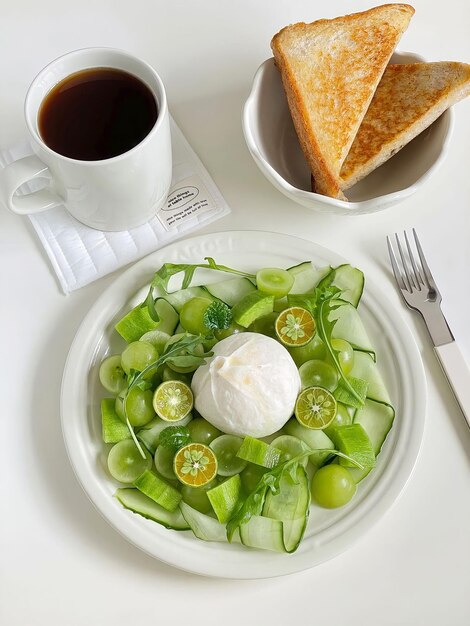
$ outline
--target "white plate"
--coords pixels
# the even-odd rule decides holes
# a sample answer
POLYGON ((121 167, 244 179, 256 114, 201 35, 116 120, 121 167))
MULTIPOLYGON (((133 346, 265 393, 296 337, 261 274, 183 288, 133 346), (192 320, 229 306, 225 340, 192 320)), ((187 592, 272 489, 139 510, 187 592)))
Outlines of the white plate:
MULTIPOLYGON (((205 235, 177 242, 141 260, 115 281, 94 305, 84 320, 74 340, 66 363, 61 392, 61 420, 68 455, 81 485, 104 518, 127 539, 149 554, 171 565, 195 573, 226 578, 258 578, 278 576, 310 568, 340 553, 367 532, 392 504, 409 478, 417 457, 424 428, 426 388, 422 363, 413 336, 378 289, 367 281, 360 311, 377 351, 379 365, 396 408, 396 419, 373 472, 360 484, 356 495, 346 507, 332 511, 313 506, 306 534, 297 552, 290 555, 251 550, 238 545, 207 543, 194 538, 191 532, 170 531, 125 509, 112 496, 117 485, 107 473, 105 447, 101 441, 100 399, 104 394, 98 380, 99 364, 105 355, 122 349, 123 343, 113 329, 115 322, 142 299, 153 273, 165 262, 201 262, 205 256, 212 256, 220 263, 252 271, 265 266, 288 267, 308 259, 319 265, 344 263, 341 257, 311 242, 280 234, 251 231, 236 231, 205 235)), ((223 275, 211 272, 211 279, 220 280, 223 275)))
MULTIPOLYGON (((247 146, 257 165, 269 181, 294 202, 317 211, 347 215, 356 215, 378 211, 397 204, 409 197, 436 171, 448 150, 453 124, 453 114, 451 109, 446 110, 435 122, 390 159, 350 189, 345 191, 348 202, 311 192, 310 172, 295 131, 279 73, 274 63, 274 58, 269 58, 259 67, 254 78, 251 92, 245 104, 242 121, 244 134, 247 146)), ((408 52, 395 52, 390 62, 399 64, 425 61, 419 55, 408 52)))

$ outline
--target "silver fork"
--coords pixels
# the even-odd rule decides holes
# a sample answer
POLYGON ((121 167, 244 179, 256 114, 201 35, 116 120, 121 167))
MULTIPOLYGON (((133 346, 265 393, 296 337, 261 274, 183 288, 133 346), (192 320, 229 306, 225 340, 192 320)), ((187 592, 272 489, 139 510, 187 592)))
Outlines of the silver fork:
POLYGON ((387 243, 394 275, 402 296, 408 307, 417 311, 422 315, 433 342, 435 352, 467 423, 470 428, 470 372, 443 314, 440 306, 442 298, 429 268, 416 232, 413 227, 413 237, 417 255, 413 253, 408 234, 404 232, 404 245, 395 233, 395 244, 398 254, 395 253, 391 238, 387 236, 387 243))

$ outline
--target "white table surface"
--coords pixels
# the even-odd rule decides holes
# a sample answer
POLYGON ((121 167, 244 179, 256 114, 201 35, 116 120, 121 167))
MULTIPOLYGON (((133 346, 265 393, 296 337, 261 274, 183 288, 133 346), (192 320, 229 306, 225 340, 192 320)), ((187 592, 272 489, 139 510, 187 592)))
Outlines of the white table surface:
MULTIPOLYGON (((408 201, 383 213, 353 218, 320 215, 290 202, 263 178, 245 147, 240 124, 241 110, 257 66, 270 55, 269 38, 287 23, 333 16, 368 8, 369 2, 338 0, 322 3, 297 0, 219 1, 192 2, 151 0, 130 2, 83 0, 74 4, 56 0, 0 2, 0 147, 24 140, 23 99, 30 80, 48 61, 71 49, 95 45, 115 46, 129 50, 154 65, 165 81, 172 113, 232 207, 233 213, 206 230, 267 229, 304 237, 340 252, 382 286, 398 313, 413 330, 423 357, 429 388, 427 421, 422 448, 414 473, 398 502, 361 541, 342 555, 310 571, 279 579, 239 582, 193 576, 164 565, 136 549, 107 525, 81 491, 66 457, 59 421, 59 392, 65 359, 75 332, 92 303, 120 272, 64 297, 27 219, 0 210, 0 294, 2 431, 0 442, 2 489, 0 524, 0 622, 6 626, 83 625, 124 626, 133 623, 284 625, 291 622, 360 625, 462 625, 470 623, 470 484, 469 480, 470 434, 443 379, 421 320, 403 307, 390 277, 384 235, 413 226, 417 227, 442 294, 447 317, 466 358, 470 363, 469 286, 470 250, 470 178, 468 170, 470 99, 456 106, 455 132, 447 159, 436 175, 408 201)), ((415 0, 416 14, 400 45, 431 60, 470 60, 470 5, 467 0, 415 0)))

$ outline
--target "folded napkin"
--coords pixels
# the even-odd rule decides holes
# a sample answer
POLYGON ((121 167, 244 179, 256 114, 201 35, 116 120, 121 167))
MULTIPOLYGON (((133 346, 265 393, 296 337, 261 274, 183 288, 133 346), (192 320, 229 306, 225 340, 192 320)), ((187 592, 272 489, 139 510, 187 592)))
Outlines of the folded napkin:
MULTIPOLYGON (((133 262, 176 239, 228 214, 230 210, 220 192, 204 166, 174 121, 170 119, 173 155, 173 172, 171 188, 167 202, 148 223, 131 230, 117 232, 99 231, 82 224, 70 215, 63 206, 29 216, 33 226, 48 255, 65 294, 77 289, 129 263, 133 262)), ((23 144, 0 152, 0 167, 4 167, 9 163, 32 153, 31 145, 23 144)), ((37 188, 38 183, 33 181, 19 189, 23 193, 30 193, 37 188)))

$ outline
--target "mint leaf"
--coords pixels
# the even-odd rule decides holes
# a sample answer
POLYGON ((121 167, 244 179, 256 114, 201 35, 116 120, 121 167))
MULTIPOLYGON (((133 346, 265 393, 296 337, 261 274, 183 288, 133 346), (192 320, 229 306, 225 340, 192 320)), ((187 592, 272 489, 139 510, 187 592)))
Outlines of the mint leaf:
POLYGON ((162 446, 174 450, 175 452, 180 448, 192 442, 189 429, 183 426, 169 426, 160 432, 158 443, 162 446))
POLYGON ((224 330, 230 327, 233 318, 231 309, 227 304, 221 301, 214 301, 209 306, 204 313, 203 320, 205 326, 211 330, 224 330))

